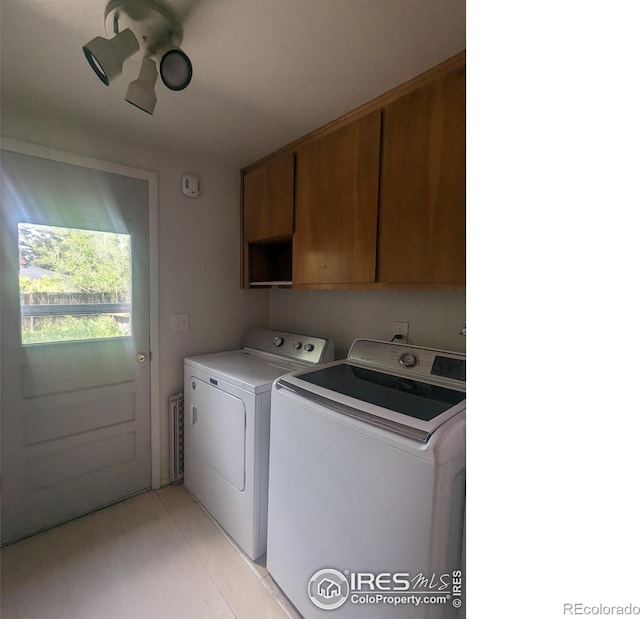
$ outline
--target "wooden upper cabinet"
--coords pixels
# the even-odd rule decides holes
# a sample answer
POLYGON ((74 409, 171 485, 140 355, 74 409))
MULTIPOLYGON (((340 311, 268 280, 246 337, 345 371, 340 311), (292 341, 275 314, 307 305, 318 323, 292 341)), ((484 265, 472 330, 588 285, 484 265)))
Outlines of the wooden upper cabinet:
POLYGON ((465 282, 465 68, 458 66, 443 72, 433 80, 384 107, 382 141, 379 215, 377 281, 390 283, 404 282, 427 283, 456 287, 465 282))
POLYGON ((380 110, 369 114, 321 137, 299 146, 297 154, 295 232, 293 242, 293 284, 323 284, 369 282, 375 282, 378 182, 379 174, 380 110))
POLYGON ((463 52, 294 142, 243 171, 243 280, 243 286, 282 285, 305 288, 368 289, 459 289, 465 286, 465 102, 466 98, 465 53, 463 52))
POLYGON ((293 233, 294 191, 294 156, 292 152, 266 161, 246 171, 243 176, 243 214, 244 242, 247 243, 289 236, 293 233))

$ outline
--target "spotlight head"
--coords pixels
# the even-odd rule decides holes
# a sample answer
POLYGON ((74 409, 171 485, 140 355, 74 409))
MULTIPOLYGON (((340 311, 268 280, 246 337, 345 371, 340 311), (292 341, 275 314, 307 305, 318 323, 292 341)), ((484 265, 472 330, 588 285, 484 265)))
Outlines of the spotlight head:
POLYGON ((188 57, 179 47, 172 45, 168 45, 157 50, 156 54, 159 64, 159 70, 161 78, 166 87, 174 91, 180 91, 186 88, 189 84, 192 78, 193 73, 191 61, 188 57))
POLYGON ((82 47, 86 58, 98 77, 105 85, 109 85, 113 80, 121 74, 124 61, 138 51, 139 45, 136 37, 130 29, 125 29, 110 40, 103 37, 96 37, 82 47))
POLYGON ((157 99, 154 89, 158 74, 154 60, 148 56, 143 59, 138 79, 130 83, 125 97, 126 101, 148 113, 153 114, 157 99))

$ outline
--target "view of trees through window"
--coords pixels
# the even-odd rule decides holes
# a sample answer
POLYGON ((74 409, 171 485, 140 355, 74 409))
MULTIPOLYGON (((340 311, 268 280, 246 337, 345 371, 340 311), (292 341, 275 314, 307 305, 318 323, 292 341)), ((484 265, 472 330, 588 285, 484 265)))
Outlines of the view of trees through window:
POLYGON ((130 336, 131 306, 131 240, 130 235, 32 224, 18 224, 18 233, 22 344, 130 336))

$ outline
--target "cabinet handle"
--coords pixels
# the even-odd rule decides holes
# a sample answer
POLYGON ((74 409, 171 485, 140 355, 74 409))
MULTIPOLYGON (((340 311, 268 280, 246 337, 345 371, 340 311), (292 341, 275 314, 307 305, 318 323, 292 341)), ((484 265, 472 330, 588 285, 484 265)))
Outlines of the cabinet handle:
POLYGON ((192 425, 195 425, 197 422, 197 409, 193 404, 191 407, 191 411, 192 425))

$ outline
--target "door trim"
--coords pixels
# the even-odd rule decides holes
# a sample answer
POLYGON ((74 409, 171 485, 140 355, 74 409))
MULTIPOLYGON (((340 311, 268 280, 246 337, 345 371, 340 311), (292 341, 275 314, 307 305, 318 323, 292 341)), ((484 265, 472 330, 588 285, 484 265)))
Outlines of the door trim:
POLYGON ((147 181, 149 186, 149 238, 150 352, 150 423, 151 459, 151 487, 156 490, 161 484, 161 438, 160 434, 162 409, 160 394, 160 366, 159 297, 158 252, 159 248, 158 239, 158 177, 157 172, 142 169, 67 152, 9 138, 3 137, 0 144, 2 149, 20 154, 32 156, 119 175, 131 178, 147 181))

